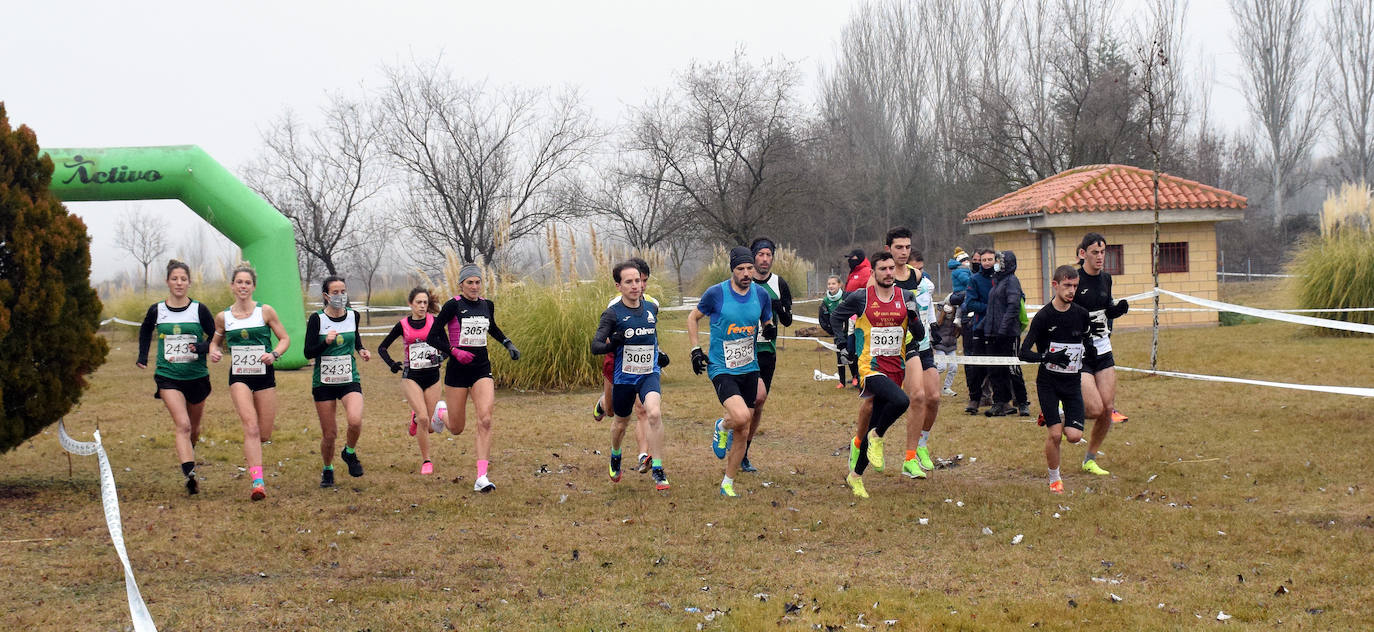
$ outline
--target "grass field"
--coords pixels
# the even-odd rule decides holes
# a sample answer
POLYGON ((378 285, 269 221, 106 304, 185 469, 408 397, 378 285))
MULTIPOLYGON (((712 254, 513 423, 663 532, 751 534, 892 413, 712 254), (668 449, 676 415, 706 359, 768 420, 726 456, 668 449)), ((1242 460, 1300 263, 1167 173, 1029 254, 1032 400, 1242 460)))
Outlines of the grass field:
MULTIPOLYGON (((962 465, 917 483, 889 473, 865 476, 872 499, 860 502, 843 486, 846 444, 857 404, 854 392, 811 380, 813 368, 832 369, 833 354, 794 340, 780 353, 779 376, 752 458, 762 471, 738 479, 739 500, 716 495, 722 464, 709 453, 709 425, 721 411, 707 381, 690 373, 684 336, 665 336, 674 361, 664 380, 670 493, 655 492, 647 476, 631 472, 617 485, 605 478, 610 426, 588 416, 595 394, 498 393, 491 495, 473 494, 472 436, 434 442, 435 476, 421 478, 396 379, 376 360, 363 368, 368 411, 359 450, 368 474, 319 490, 318 432, 305 371, 279 374, 280 421, 267 455, 268 500, 252 504, 242 472, 241 431, 226 396, 224 366, 211 369, 215 385, 198 454, 202 494, 187 498, 171 446, 171 422, 152 395, 152 376, 133 367, 134 343, 128 331, 112 333, 111 355, 66 426, 80 440, 99 424, 117 478, 129 555, 153 616, 162 630, 737 629, 1172 629, 1217 625, 1220 610, 1232 617, 1225 626, 1366 630, 1374 619, 1374 541, 1371 406, 1362 398, 1121 374, 1119 406, 1132 420, 1113 429, 1100 461, 1113 475, 1094 478, 1066 466, 1066 494, 1056 498, 1045 491, 1042 431, 1029 420, 964 416, 961 397, 945 399, 931 444, 937 457, 964 455, 962 465)), ((121 571, 104 526, 95 458, 64 457, 53 429, 0 458, 0 550, 8 570, 0 581, 0 613, 10 630, 122 630, 129 624, 121 571)), ((1167 330, 1159 348, 1163 369, 1317 384, 1374 386, 1374 340, 1324 338, 1287 324, 1167 330)), ((1125 332, 1116 341, 1119 365, 1147 364, 1149 332, 1125 332)), ((889 440, 890 463, 905 436, 899 425, 889 440)), ((1258 305, 1280 306, 1252 287, 1246 297, 1258 305)), ((1065 466, 1081 460, 1082 447, 1066 446, 1065 466)), ((680 311, 661 327, 681 328, 680 311)))

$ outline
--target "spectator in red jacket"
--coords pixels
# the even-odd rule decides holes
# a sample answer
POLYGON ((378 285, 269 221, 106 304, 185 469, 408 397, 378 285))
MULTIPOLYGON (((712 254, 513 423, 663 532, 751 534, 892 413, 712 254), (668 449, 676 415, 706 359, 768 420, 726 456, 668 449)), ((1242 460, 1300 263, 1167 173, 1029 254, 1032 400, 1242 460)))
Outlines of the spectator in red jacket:
POLYGON ((871 275, 871 266, 862 249, 856 248, 846 256, 850 270, 845 287, 846 294, 866 287, 871 275))

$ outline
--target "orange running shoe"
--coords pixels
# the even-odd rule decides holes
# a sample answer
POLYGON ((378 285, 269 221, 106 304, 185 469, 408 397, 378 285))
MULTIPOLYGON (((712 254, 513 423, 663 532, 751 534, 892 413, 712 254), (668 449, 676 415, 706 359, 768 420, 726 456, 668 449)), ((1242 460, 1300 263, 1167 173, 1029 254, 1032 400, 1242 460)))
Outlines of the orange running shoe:
POLYGON ((1129 417, 1121 413, 1117 410, 1113 409, 1111 413, 1111 418, 1113 423, 1124 423, 1128 421, 1129 417))
POLYGON ((1064 492, 1063 484, 1062 480, 1057 480, 1051 483, 1049 487, 1051 493, 1058 494, 1063 494, 1064 492))

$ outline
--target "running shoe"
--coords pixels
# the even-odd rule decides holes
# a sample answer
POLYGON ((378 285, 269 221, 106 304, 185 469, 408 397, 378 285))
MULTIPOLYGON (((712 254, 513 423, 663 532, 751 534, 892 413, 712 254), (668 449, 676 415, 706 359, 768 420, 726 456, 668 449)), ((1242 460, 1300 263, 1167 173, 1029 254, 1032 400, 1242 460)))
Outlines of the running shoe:
POLYGON ((875 433, 877 431, 870 430, 868 434, 868 443, 867 456, 871 465, 875 471, 881 473, 884 468, 883 447, 884 439, 875 433))
POLYGON ((966 405, 964 410, 965 414, 970 415, 977 415, 979 406, 977 402, 971 402, 966 405))
POLYGON ((423 462, 420 472, 423 475, 429 475, 433 473, 433 465, 431 461, 427 460, 423 462))
POLYGON ((334 472, 332 468, 322 470, 320 485, 321 488, 330 488, 334 486, 334 472))
POLYGON ((1129 417, 1115 409, 1113 409, 1111 413, 1111 418, 1113 423, 1124 423, 1128 421, 1129 417))
POLYGON ((446 420, 436 414, 430 421, 430 433, 439 433, 446 429, 446 420))
POLYGON ((640 474, 650 471, 652 464, 652 459, 651 455, 640 453, 638 461, 638 466, 637 470, 640 474))
POLYGON ((601 421, 605 416, 605 412, 602 403, 599 398, 594 405, 593 410, 593 415, 594 421, 601 421))
POLYGON ((186 481, 185 485, 188 493, 188 495, 195 495, 199 493, 198 482, 194 470, 186 475, 186 481))
POLYGON ((848 463, 850 472, 854 472, 857 468, 857 463, 860 453, 860 448, 851 441, 850 444, 849 461, 848 463))
POLYGON ((838 389, 842 389, 846 388, 847 384, 845 382, 841 381, 842 382, 837 383, 836 388, 838 389))
POLYGON ((409 435, 413 437, 417 435, 418 425, 415 413, 412 410, 410 417, 409 425, 408 430, 409 435))
POLYGON ((1017 409, 1006 403, 996 403, 983 414, 987 417, 995 417, 1012 415, 1018 412, 1017 409))
POLYGON ((846 482, 848 486, 852 491, 855 496, 862 498, 869 498, 869 495, 866 491, 861 476, 860 476, 852 472, 846 476, 846 482))
POLYGON ((1021 417, 1030 417, 1030 403, 1024 403, 1016 406, 1017 412, 1021 417))
POLYGON ((855 388, 859 388, 859 382, 858 378, 852 378, 850 382, 850 385, 855 388))
POLYGON ((904 461, 902 470, 902 474, 908 478, 919 479, 927 479, 927 474, 916 459, 904 461))
POLYGON ((360 477, 364 475, 363 467, 355 452, 351 453, 346 449, 341 451, 341 459, 348 465, 348 473, 353 477, 360 477))
POLYGON ((928 448, 925 446, 918 446, 916 450, 917 459, 921 468, 927 471, 933 471, 934 465, 930 457, 928 448))
POLYGON ((942 395, 950 397, 954 397, 958 394, 953 390, 947 387, 942 389, 942 395))
POLYGON ((609 476, 612 482, 619 482, 621 479, 621 467, 622 457, 621 455, 612 453, 609 458, 610 462, 608 472, 609 476))
POLYGON ((669 490, 671 486, 662 467, 657 468, 653 468, 651 475, 654 481, 656 490, 661 491, 669 490))
POLYGON ((261 485, 258 485, 253 487, 250 493, 250 499, 254 501, 262 500, 266 497, 265 486, 261 485))
POLYGON ((1063 494, 1064 492, 1063 484, 1062 480, 1057 480, 1050 483, 1049 488, 1051 493, 1058 494, 1063 494))
POLYGON ((474 491, 485 493, 489 493, 495 489, 495 485, 488 480, 486 475, 477 478, 474 484, 474 491))
POLYGON ((1110 475, 1109 471, 1102 468, 1097 464, 1095 460, 1087 460, 1082 465, 1082 471, 1101 476, 1110 475))
POLYGON ((733 438, 732 433, 724 429, 723 424, 723 418, 718 418, 715 422, 712 448, 717 459, 724 459, 727 452, 732 444, 733 438))
POLYGON ((722 482, 720 489, 720 495, 727 497, 733 498, 739 495, 734 491, 732 483, 726 483, 722 482))
POLYGON ((752 465, 746 455, 742 460, 740 468, 741 472, 749 473, 753 473, 758 471, 758 469, 752 465))

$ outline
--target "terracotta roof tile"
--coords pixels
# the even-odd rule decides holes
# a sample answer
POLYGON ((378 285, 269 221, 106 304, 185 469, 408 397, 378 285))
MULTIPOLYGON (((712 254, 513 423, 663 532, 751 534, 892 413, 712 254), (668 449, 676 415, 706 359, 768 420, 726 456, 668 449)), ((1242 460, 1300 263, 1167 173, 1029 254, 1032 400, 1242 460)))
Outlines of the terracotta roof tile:
MULTIPOLYGON (((1152 171, 1125 165, 1107 164, 1073 168, 998 198, 969 213, 963 221, 974 222, 1019 216, 1069 212, 1090 212, 1148 210, 1153 208, 1152 171)), ((1244 209, 1248 203, 1246 198, 1231 192, 1167 174, 1160 174, 1160 209, 1244 209)))

